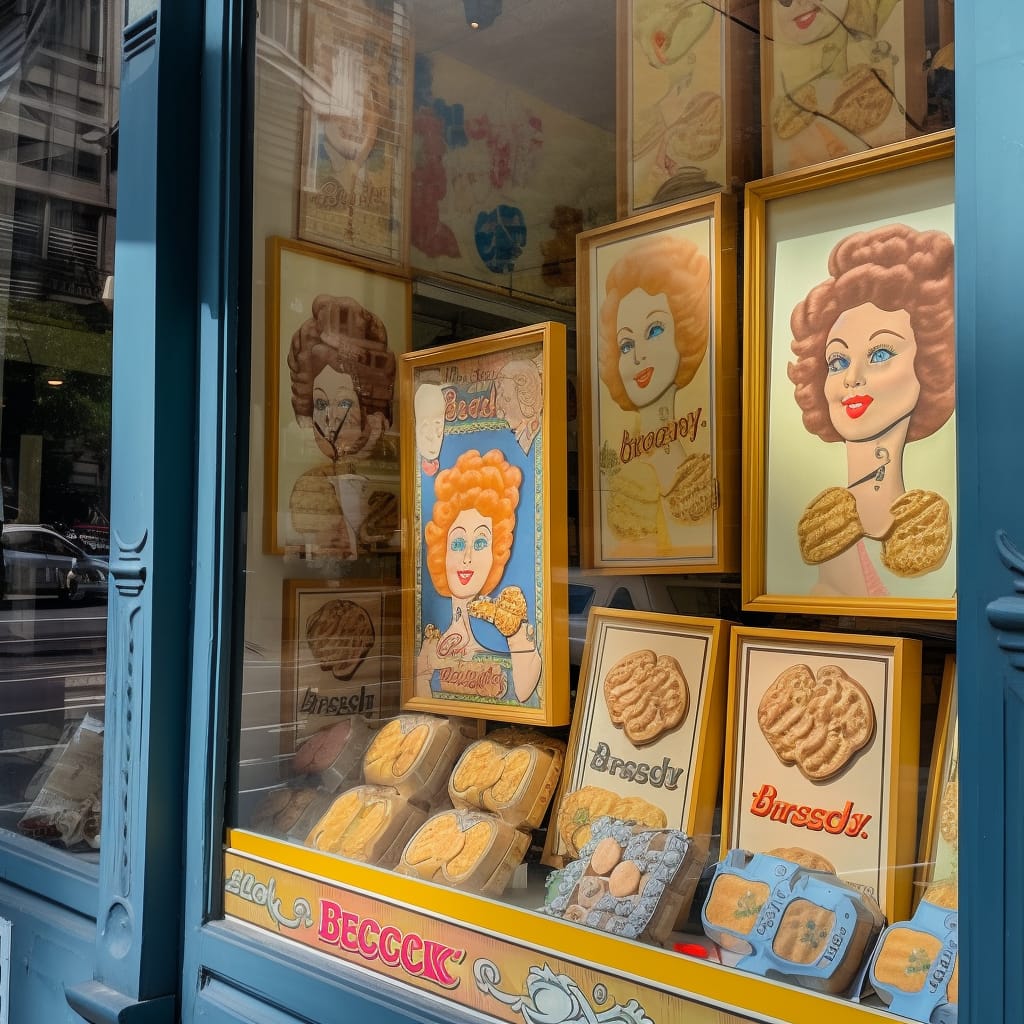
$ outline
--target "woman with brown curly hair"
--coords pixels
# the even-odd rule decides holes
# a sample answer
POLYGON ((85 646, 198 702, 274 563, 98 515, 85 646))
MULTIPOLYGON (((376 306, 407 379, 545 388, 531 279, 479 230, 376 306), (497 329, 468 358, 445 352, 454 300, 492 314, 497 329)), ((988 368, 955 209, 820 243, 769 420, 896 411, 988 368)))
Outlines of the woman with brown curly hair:
POLYGON ((508 587, 495 601, 487 597, 499 585, 512 551, 522 473, 496 448, 484 454, 472 449, 460 455, 453 466, 438 473, 434 489, 435 499, 431 518, 425 527, 426 565, 436 593, 451 600, 451 620, 443 632, 431 623, 425 627, 416 670, 417 695, 427 696, 433 687, 444 692, 528 701, 538 686, 542 667, 521 589, 508 587), (489 619, 508 637, 509 657, 486 650, 474 636, 470 616, 489 619))
POLYGON ((827 442, 844 442, 847 461, 847 486, 828 488, 809 503, 796 529, 804 562, 819 566, 819 580, 812 593, 880 597, 888 593, 864 539, 878 541, 881 564, 896 577, 910 578, 936 571, 946 561, 952 538, 948 501, 936 492, 905 488, 903 462, 906 443, 934 434, 953 415, 955 396, 953 281, 953 242, 943 231, 918 231, 900 223, 850 235, 835 246, 828 259, 829 278, 812 289, 791 315, 795 359, 787 368, 806 429, 827 442))
POLYGON ((665 546, 669 525, 697 521, 710 513, 710 474, 706 481, 707 500, 693 501, 691 484, 683 486, 683 465, 695 440, 681 426, 675 411, 675 392, 692 381, 707 352, 710 330, 710 262, 691 240, 660 234, 632 247, 612 265, 605 282, 605 298, 600 309, 598 361, 599 375, 613 401, 623 410, 638 413, 638 430, 618 443, 620 470, 612 475, 608 513, 609 527, 623 539, 641 539, 640 533, 662 533, 665 546), (637 495, 649 495, 648 505, 660 509, 658 518, 636 516, 631 505, 637 495), (687 501, 680 501, 683 488, 687 501))

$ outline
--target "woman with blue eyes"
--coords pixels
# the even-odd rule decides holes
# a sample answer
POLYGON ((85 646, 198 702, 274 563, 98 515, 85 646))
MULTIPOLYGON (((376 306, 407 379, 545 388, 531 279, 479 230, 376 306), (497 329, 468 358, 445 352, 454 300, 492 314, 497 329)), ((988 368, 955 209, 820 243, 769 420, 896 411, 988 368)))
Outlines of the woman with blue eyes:
POLYGON ((954 408, 953 242, 947 234, 895 224, 848 236, 836 245, 829 258, 830 278, 813 288, 791 315, 795 361, 787 367, 806 429, 827 442, 844 442, 848 477, 845 487, 830 487, 810 501, 796 529, 804 562, 820 566, 813 594, 885 597, 889 592, 875 559, 893 576, 908 578, 935 571, 946 561, 952 538, 948 502, 936 492, 905 488, 904 453, 907 443, 932 435, 949 420, 954 408))
POLYGON ((511 555, 522 474, 497 448, 483 454, 473 449, 460 455, 453 466, 436 474, 433 513, 424 530, 427 569, 436 592, 451 601, 451 618, 445 629, 427 624, 417 660, 416 691, 419 696, 443 689, 446 672, 464 682, 468 674, 459 670, 469 666, 475 670, 474 678, 487 678, 487 671, 499 682, 501 693, 486 692, 480 695, 526 703, 532 696, 540 680, 542 661, 536 648, 535 631, 526 618, 508 638, 508 656, 489 651, 480 644, 472 631, 470 603, 497 590, 511 555))
MULTIPOLYGON (((677 418, 675 392, 690 383, 706 355, 710 332, 710 262, 693 241, 664 233, 637 243, 613 264, 605 280, 605 296, 599 314, 598 373, 612 401, 622 410, 637 413, 637 434, 642 436, 660 431, 677 418)), ((659 550, 670 548, 677 539, 671 536, 674 526, 710 515, 710 475, 707 480, 708 500, 697 517, 683 512, 671 494, 680 482, 682 465, 689 452, 682 438, 676 437, 652 448, 611 476, 608 524, 620 539, 635 541, 658 533, 659 550), (655 518, 632 514, 633 508, 617 507, 637 495, 650 496, 647 506, 659 509, 655 518)))

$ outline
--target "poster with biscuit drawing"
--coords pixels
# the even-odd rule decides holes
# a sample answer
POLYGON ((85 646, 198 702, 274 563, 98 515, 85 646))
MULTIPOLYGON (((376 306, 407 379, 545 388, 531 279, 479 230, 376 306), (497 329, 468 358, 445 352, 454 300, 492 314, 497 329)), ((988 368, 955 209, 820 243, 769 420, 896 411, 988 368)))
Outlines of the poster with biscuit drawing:
POLYGON ((340 719, 357 715, 374 719, 390 716, 398 710, 401 672, 400 632, 401 628, 401 593, 397 583, 285 579, 283 594, 282 675, 282 722, 293 726, 296 743, 322 727, 336 724, 340 719))
POLYGON ((941 43, 936 23, 936 0, 762 0, 763 136, 765 173, 780 173, 906 139, 950 124, 934 123, 934 113, 928 110, 926 69, 941 43), (932 8, 930 20, 925 17, 926 2, 932 8))
POLYGON ((723 570, 730 560, 726 513, 735 498, 736 419, 729 412, 736 362, 728 357, 734 338, 727 326, 723 295, 733 295, 734 281, 721 256, 729 217, 723 197, 683 204, 659 215, 646 215, 580 236, 581 322, 587 329, 579 344, 581 396, 580 499, 584 541, 580 559, 592 567, 674 572, 723 570))
POLYGON ((619 5, 618 80, 620 110, 626 111, 624 138, 620 140, 618 172, 621 216, 635 213, 759 176, 750 164, 759 165, 756 90, 734 80, 737 73, 747 74, 756 65, 758 40, 756 0, 713 5, 699 0, 627 0, 619 5))
POLYGON ((591 822, 602 815, 639 820, 652 827, 681 829, 702 842, 708 842, 718 789, 725 702, 725 674, 729 624, 721 620, 594 607, 590 613, 565 768, 554 805, 544 853, 546 863, 557 865, 576 857, 589 838, 591 822))
POLYGON ((403 708, 546 725, 568 721, 566 583, 555 574, 566 565, 565 380, 565 339, 562 325, 547 324, 405 355, 401 362, 404 615, 403 708))
POLYGON ((411 329, 411 289, 407 279, 316 246, 272 236, 266 245, 267 266, 265 456, 263 460, 264 551, 329 566, 400 551, 396 357, 407 348, 411 329))
POLYGON ((955 617, 956 571, 956 473, 953 197, 952 138, 942 136, 856 159, 841 169, 762 181, 749 188, 748 297, 745 364, 747 537, 743 583, 745 607, 777 610, 939 618, 955 617))
POLYGON ((723 846, 762 852, 799 848, 826 858, 840 877, 874 896, 891 920, 909 911, 915 860, 921 650, 918 642, 894 638, 807 633, 737 627, 732 637, 723 846))

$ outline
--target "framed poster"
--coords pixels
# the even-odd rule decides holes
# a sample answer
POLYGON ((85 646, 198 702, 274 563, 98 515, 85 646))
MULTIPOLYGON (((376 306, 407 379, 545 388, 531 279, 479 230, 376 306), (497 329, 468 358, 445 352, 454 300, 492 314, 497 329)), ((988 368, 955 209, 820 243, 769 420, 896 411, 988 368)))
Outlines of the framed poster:
POLYGON ((272 236, 268 241, 264 514, 264 551, 269 554, 289 554, 311 559, 346 560, 399 550, 399 474, 395 384, 397 355, 407 348, 411 330, 411 288, 407 279, 323 248, 272 236))
POLYGON ((738 378, 735 336, 735 224, 733 199, 719 194, 581 234, 578 238, 579 325, 581 563, 586 567, 621 571, 674 572, 730 571, 738 567, 738 378))
POLYGON ((618 0, 617 75, 619 125, 617 155, 618 209, 621 218, 704 193, 738 186, 760 175, 758 92, 749 85, 750 69, 757 66, 759 42, 757 0, 618 0))
POLYGON ((304 36, 305 64, 309 79, 303 123, 303 155, 297 233, 302 239, 397 264, 407 264, 412 77, 412 25, 404 0, 338 2, 334 0, 308 0, 304 36))
POLYGON ((959 828, 958 762, 959 758, 956 666, 955 655, 946 656, 925 805, 919 857, 920 868, 915 891, 915 906, 932 885, 950 888, 942 896, 944 906, 957 904, 959 828))
POLYGON ((589 837, 589 823, 601 814, 641 818, 654 827, 678 828, 706 846, 711 831, 721 769, 729 624, 720 620, 593 607, 589 615, 584 659, 580 674, 565 768, 553 806, 544 854, 545 862, 558 867, 576 856, 589 837))
POLYGON ((776 174, 952 127, 952 103, 941 104, 943 88, 952 91, 930 67, 946 45, 952 51, 952 2, 942 0, 761 0, 762 139, 765 174, 776 174))
POLYGON ((563 326, 550 323, 404 355, 401 361, 404 622, 402 708, 543 725, 560 725, 568 722, 568 651, 565 432, 565 339, 563 326))
POLYGON ((294 725, 295 745, 316 731, 352 714, 377 719, 397 713, 400 694, 401 662, 401 592, 397 582, 288 579, 284 581, 282 653, 281 722, 294 725))
POLYGON ((806 172, 777 176, 747 186, 744 400, 745 419, 743 600, 745 609, 920 618, 956 617, 956 470, 952 135, 876 150, 806 172))
POLYGON ((909 917, 915 857, 921 661, 920 642, 896 638, 735 627, 732 631, 722 846, 766 853, 791 847, 804 848, 830 861, 839 877, 871 894, 891 921, 909 917))

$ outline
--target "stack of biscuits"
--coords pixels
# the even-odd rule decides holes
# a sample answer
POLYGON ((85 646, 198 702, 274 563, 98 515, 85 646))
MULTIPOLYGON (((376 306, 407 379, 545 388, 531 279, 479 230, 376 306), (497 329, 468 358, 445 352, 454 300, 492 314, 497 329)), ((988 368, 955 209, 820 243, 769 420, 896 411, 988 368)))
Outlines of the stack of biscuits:
POLYGON ((533 830, 540 825, 552 797, 564 759, 564 744, 536 731, 511 728, 499 730, 467 746, 450 777, 447 789, 453 808, 433 815, 408 842, 397 865, 399 872, 468 891, 495 896, 502 893, 528 850, 533 830))

